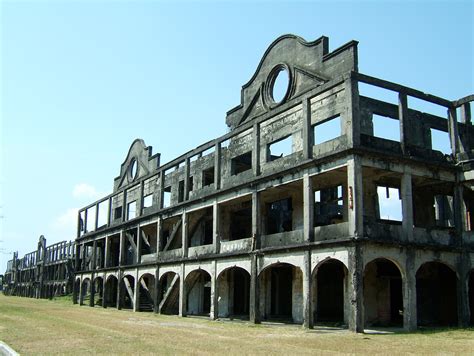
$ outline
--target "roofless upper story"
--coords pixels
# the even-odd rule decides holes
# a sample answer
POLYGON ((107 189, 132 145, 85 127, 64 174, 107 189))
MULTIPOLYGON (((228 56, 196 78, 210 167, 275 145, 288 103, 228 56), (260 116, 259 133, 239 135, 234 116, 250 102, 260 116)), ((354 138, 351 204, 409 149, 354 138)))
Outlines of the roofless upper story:
MULTIPOLYGON (((474 95, 452 101, 400 85, 358 73, 357 41, 352 41, 329 53, 327 36, 308 43, 295 35, 284 35, 275 40, 264 54, 253 76, 241 89, 240 104, 227 113, 226 122, 231 131, 190 151, 161 166, 159 153, 153 155, 151 146, 146 146, 143 140, 138 139, 133 142, 114 182, 113 193, 79 211, 77 236, 79 240, 93 239, 96 233, 112 229, 119 225, 133 224, 152 215, 170 216, 187 204, 208 199, 224 192, 289 175, 308 166, 322 167, 325 162, 336 161, 351 153, 381 158, 380 169, 386 169, 389 162, 414 162, 454 181, 462 181, 471 186, 474 178, 473 163, 474 133, 471 122, 470 102, 474 101, 474 95), (398 98, 398 102, 391 103, 359 95, 360 82, 387 91, 398 98), (440 116, 418 110, 411 106, 412 98, 445 108, 446 116, 440 116), (452 149, 449 155, 436 149, 433 138, 436 134, 444 136, 452 149), (380 124, 384 127, 394 127, 395 138, 388 139, 378 128, 380 124)), ((344 199, 346 204, 351 205, 350 196, 344 199)))

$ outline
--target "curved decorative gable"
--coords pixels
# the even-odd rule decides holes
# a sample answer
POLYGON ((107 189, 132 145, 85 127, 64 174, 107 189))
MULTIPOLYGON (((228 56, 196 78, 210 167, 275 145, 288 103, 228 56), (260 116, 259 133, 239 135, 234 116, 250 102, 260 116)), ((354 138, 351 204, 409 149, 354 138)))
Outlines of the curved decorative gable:
POLYGON ((307 91, 319 86, 350 71, 357 71, 357 41, 352 41, 328 54, 328 38, 323 36, 312 42, 307 42, 300 37, 293 35, 284 35, 275 40, 269 47, 263 56, 253 76, 241 89, 241 104, 227 112, 226 124, 232 129, 291 100, 307 91), (288 79, 288 85, 281 101, 275 101, 273 93, 275 82, 282 72, 286 72, 288 79))
POLYGON ((124 161, 121 165, 120 171, 120 175, 114 179, 114 192, 121 188, 139 180, 142 177, 147 175, 158 168, 160 163, 160 155, 159 153, 152 156, 152 146, 146 146, 142 139, 136 139, 132 144, 124 161))

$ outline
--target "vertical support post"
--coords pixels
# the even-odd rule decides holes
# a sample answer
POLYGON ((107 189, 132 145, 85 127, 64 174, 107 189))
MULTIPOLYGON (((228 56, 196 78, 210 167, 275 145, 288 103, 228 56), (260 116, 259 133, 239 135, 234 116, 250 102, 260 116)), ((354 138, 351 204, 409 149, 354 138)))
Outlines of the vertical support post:
POLYGON ((125 248, 124 234, 123 230, 120 231, 119 244, 119 266, 122 266, 124 261, 124 250, 125 248))
POLYGON ((349 313, 349 330, 357 332, 364 332, 364 311, 363 288, 363 282, 362 249, 359 243, 356 242, 354 246, 349 248, 349 266, 348 270, 350 278, 348 292, 350 300, 349 313))
POLYGON ((311 290, 312 279, 311 262, 311 251, 309 250, 304 252, 304 260, 303 283, 303 327, 308 329, 313 327, 313 318, 312 309, 311 290))
POLYGON ((157 200, 156 204, 160 210, 161 209, 163 208, 164 193, 165 175, 165 170, 162 169, 160 172, 160 176, 158 184, 159 184, 159 194, 157 194, 157 200))
POLYGON ((257 192, 256 190, 252 192, 252 229, 253 245, 253 249, 259 249, 260 247, 260 197, 258 191, 257 192))
POLYGON ((123 199, 122 220, 123 222, 127 220, 128 209, 127 198, 127 190, 124 190, 123 193, 123 199))
POLYGON ((119 311, 122 307, 122 281, 123 273, 120 269, 118 272, 117 281, 117 295, 116 306, 119 311))
POLYGON ((137 249, 136 254, 137 264, 140 264, 141 262, 141 256, 142 238, 140 229, 140 225, 138 225, 136 230, 137 240, 137 249))
POLYGON ((181 272, 179 290, 179 316, 184 317, 186 316, 187 304, 187 293, 185 283, 185 266, 183 262, 181 265, 181 272))
POLYGON ((219 226, 219 206, 217 202, 217 200, 216 199, 213 203, 213 239, 214 251, 216 254, 220 253, 220 247, 219 226))
POLYGON ((107 279, 106 281, 105 275, 103 279, 102 292, 102 306, 103 308, 107 308, 107 294, 106 285, 107 279))
POLYGON ((250 290, 249 313, 250 322, 257 324, 261 322, 260 315, 259 305, 260 299, 260 292, 258 276, 258 258, 256 254, 252 252, 251 256, 251 267, 250 290))
POLYGON ((413 241, 413 229, 414 223, 413 206, 412 183, 412 177, 410 173, 405 172, 402 176, 401 183, 402 209, 402 222, 403 238, 409 241, 413 241))
POLYGON ((162 217, 160 216, 158 216, 157 223, 157 247, 156 245, 157 257, 156 259, 158 262, 160 253, 163 243, 162 240, 162 217))
POLYGON ((348 220, 349 224, 349 235, 352 235, 356 237, 363 237, 363 189, 362 168, 359 156, 354 155, 352 158, 347 161, 348 196, 349 206, 348 220))
POLYGON ((90 294, 89 305, 90 307, 94 307, 95 305, 95 274, 94 271, 91 275, 90 284, 90 294))
POLYGON ((211 279, 211 293, 210 314, 210 319, 215 321, 218 317, 218 296, 217 275, 217 265, 216 260, 213 260, 211 264, 212 268, 211 279))
POLYGON ((188 157, 185 159, 184 174, 184 195, 183 200, 186 201, 189 199, 189 189, 190 169, 190 160, 188 157))
POLYGON ((161 302, 160 298, 161 294, 161 284, 159 278, 159 266, 157 266, 155 271, 154 288, 154 292, 155 294, 153 300, 154 300, 153 311, 154 313, 158 313, 158 310, 160 302, 161 302))
POLYGON ((468 286, 469 276, 469 266, 470 264, 469 255, 466 250, 465 250, 460 253, 458 264, 459 279, 457 281, 457 301, 458 309, 457 307, 458 317, 458 327, 465 327, 469 326, 470 319, 470 315, 473 311, 469 307, 469 290, 468 286))
POLYGON ((470 103, 468 102, 466 103, 464 103, 461 107, 461 122, 465 124, 471 124, 471 110, 470 103))
POLYGON ((260 127, 258 123, 254 123, 252 133, 253 138, 252 159, 253 172, 255 176, 261 175, 260 174, 260 127))
POLYGON ((464 232, 467 226, 467 208, 464 199, 464 189, 463 185, 459 181, 457 178, 458 183, 456 185, 454 189, 454 219, 456 230, 458 236, 459 244, 461 245, 465 242, 469 243, 469 238, 464 232), (468 240, 464 241, 465 237, 468 240))
POLYGON ((95 207, 96 207, 95 212, 94 221, 95 219, 94 224, 94 229, 96 232, 98 228, 99 212, 99 204, 96 204, 95 207))
POLYGON ((137 216, 141 216, 143 214, 144 190, 144 180, 141 180, 140 183, 139 193, 139 197, 137 200, 137 205, 136 209, 137 213, 137 216))
POLYGON ((135 312, 139 311, 140 307, 139 305, 140 295, 140 284, 139 282, 138 267, 135 272, 134 287, 133 293, 134 291, 133 300, 133 311, 135 312))
POLYGON ((96 254, 97 246, 97 240, 94 240, 93 243, 92 259, 91 264, 91 269, 94 271, 96 268, 96 262, 97 252, 96 254))
POLYGON ((304 222, 303 220, 304 230, 304 241, 309 242, 314 241, 314 195, 313 191, 312 180, 308 173, 305 173, 303 177, 303 214, 304 222))
POLYGON ((112 206, 112 198, 111 196, 108 200, 108 209, 107 224, 108 228, 111 224, 111 218, 113 213, 112 206))
POLYGON ((452 107, 448 109, 448 128, 451 146, 453 156, 457 156, 455 155, 460 152, 460 143, 457 119, 456 108, 452 107))
POLYGON ((417 309, 416 286, 415 256, 415 251, 411 248, 406 249, 406 259, 405 272, 406 274, 403 279, 403 309, 404 307, 403 317, 404 329, 407 331, 413 331, 417 329, 417 309))
POLYGON ((313 133, 311 129, 311 106, 310 99, 306 98, 302 101, 303 108, 303 125, 302 129, 303 139, 303 159, 312 159, 312 148, 314 144, 314 140, 313 133))
POLYGON ((105 243, 104 264, 104 268, 105 268, 109 267, 110 263, 109 261, 110 257, 110 239, 108 235, 106 235, 105 238, 105 243))
POLYGON ((408 111, 407 96, 404 92, 400 92, 398 97, 399 101, 398 108, 399 121, 400 131, 400 139, 401 147, 403 154, 408 154, 408 147, 410 143, 410 131, 409 133, 410 127, 408 117, 408 111))
POLYGON ((360 137, 361 127, 359 109, 359 98, 358 83, 357 79, 353 77, 352 73, 344 78, 345 98, 345 102, 347 110, 347 114, 343 124, 344 126, 342 131, 347 135, 350 146, 355 147, 360 146, 360 137))
POLYGON ((214 180, 215 184, 214 185, 216 190, 220 189, 221 185, 221 144, 222 143, 218 142, 215 144, 214 161, 214 180))
POLYGON ((182 257, 186 258, 188 255, 188 215, 185 210, 183 210, 182 217, 182 222, 181 226, 182 230, 182 257))

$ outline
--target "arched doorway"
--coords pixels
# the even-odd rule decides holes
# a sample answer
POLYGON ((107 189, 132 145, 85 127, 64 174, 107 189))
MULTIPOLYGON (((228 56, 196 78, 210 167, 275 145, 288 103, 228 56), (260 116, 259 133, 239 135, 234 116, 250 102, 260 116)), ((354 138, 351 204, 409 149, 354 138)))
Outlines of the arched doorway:
POLYGON ((152 312, 154 309, 156 295, 155 290, 155 277, 150 274, 145 274, 140 278, 139 283, 139 291, 138 302, 139 304, 137 309, 140 311, 145 311, 152 312))
MULTIPOLYGON (((80 296, 79 297, 80 289, 80 278, 76 278, 73 285, 73 303, 76 304, 79 302, 80 296)), ((40 296, 38 297, 41 297, 41 291, 39 292, 40 296)))
POLYGON ((470 318, 470 325, 474 326, 474 269, 470 271, 468 283, 468 287, 469 293, 468 292, 469 298, 470 318))
POLYGON ((90 300, 91 283, 89 278, 87 278, 82 281, 80 300, 80 304, 82 305, 87 303, 88 304, 90 300))
POLYGON ((416 274, 417 310, 417 315, 418 325, 423 326, 440 326, 457 325, 457 295, 456 291, 457 283, 457 278, 456 274, 451 268, 444 264, 439 262, 427 262, 420 267, 416 274))
POLYGON ((120 291, 120 307, 124 309, 133 309, 134 301, 134 293, 135 295, 134 286, 135 279, 132 275, 127 275, 122 278, 122 280, 120 286, 121 290, 120 291))
POLYGON ((103 278, 101 277, 96 277, 94 281, 94 305, 98 305, 103 306, 103 278))
POLYGON ((345 319, 345 297, 347 269, 343 263, 335 259, 330 259, 321 263, 315 270, 313 274, 312 292, 313 300, 313 320, 316 322, 329 323, 344 323, 345 319))
POLYGON ((260 298, 260 307, 262 319, 284 322, 303 323, 302 297, 302 272, 299 268, 287 263, 277 263, 269 266, 262 271, 259 276, 259 284, 261 293, 260 298))
POLYGON ((248 319, 249 315, 250 280, 250 274, 242 268, 238 267, 231 267, 220 273, 217 283, 218 285, 218 317, 224 317, 248 319))
POLYGON ((104 299, 105 307, 116 307, 117 305, 117 299, 118 281, 116 277, 112 275, 107 278, 105 286, 104 295, 104 299))
POLYGON ((159 282, 160 288, 158 308, 158 312, 162 314, 174 315, 178 315, 179 311, 179 287, 180 279, 178 274, 173 272, 168 272, 161 277, 159 282))
POLYGON ((190 272, 185 280, 186 300, 186 315, 203 315, 208 316, 210 315, 211 297, 211 276, 205 271, 200 269, 190 272))
POLYGON ((403 304, 402 277, 399 267, 393 262, 384 258, 378 258, 368 263, 365 268, 364 273, 364 297, 365 325, 370 326, 374 325, 379 326, 403 326, 403 304))

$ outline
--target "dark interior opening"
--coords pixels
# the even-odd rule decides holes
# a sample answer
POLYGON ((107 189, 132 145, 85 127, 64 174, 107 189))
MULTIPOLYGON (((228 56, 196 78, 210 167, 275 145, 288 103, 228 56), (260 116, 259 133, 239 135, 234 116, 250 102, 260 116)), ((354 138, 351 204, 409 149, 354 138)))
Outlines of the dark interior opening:
POLYGON ((289 231, 293 230, 292 229, 292 202, 291 198, 288 198, 275 201, 267 204, 267 234, 271 234, 289 231))
POLYGON ((230 233, 229 240, 234 240, 251 237, 252 233, 252 209, 248 201, 248 206, 236 211, 232 212, 230 218, 230 233))
POLYGON ((231 314, 239 316, 248 315, 249 313, 249 301, 250 277, 248 273, 244 270, 239 268, 232 269, 234 286, 233 287, 233 310, 231 314))
POLYGON ((202 178, 203 186, 208 186, 214 183, 214 166, 211 167, 206 169, 205 168, 202 172, 203 177, 202 178))
POLYGON ((236 175, 240 173, 251 169, 252 167, 252 152, 248 152, 243 154, 236 157, 232 158, 231 163, 231 173, 232 175, 236 175))
POLYGON ((470 325, 474 325, 474 270, 471 270, 469 278, 468 286, 469 290, 469 298, 470 316, 470 325))
POLYGON ((339 261, 328 261, 320 266, 317 272, 317 306, 315 312, 314 320, 324 322, 344 322, 344 276, 345 278, 344 266, 339 261))
POLYGON ((293 266, 283 265, 281 266, 276 266, 271 269, 271 305, 270 314, 271 318, 284 319, 292 319, 292 295, 293 273, 293 266))

